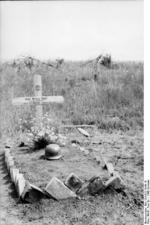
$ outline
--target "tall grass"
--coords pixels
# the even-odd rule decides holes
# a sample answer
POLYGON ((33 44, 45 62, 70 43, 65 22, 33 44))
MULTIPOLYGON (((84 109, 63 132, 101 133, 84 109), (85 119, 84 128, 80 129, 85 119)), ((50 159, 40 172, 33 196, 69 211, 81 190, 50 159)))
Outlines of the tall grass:
POLYGON ((0 70, 0 106, 1 111, 0 116, 1 126, 0 133, 8 135, 15 135, 15 133, 20 131, 21 124, 24 124, 24 130, 30 128, 30 122, 32 117, 34 117, 34 106, 12 106, 11 101, 12 97, 29 96, 33 95, 33 75, 37 73, 42 75, 43 91, 43 95, 63 95, 65 99, 65 102, 63 106, 58 106, 54 104, 44 105, 44 113, 48 113, 49 117, 53 119, 54 123, 90 124, 94 124, 103 129, 119 129, 123 130, 134 129, 143 129, 143 63, 127 62, 116 62, 108 69, 102 66, 99 66, 96 80, 93 79, 94 75, 92 63, 78 62, 66 62, 58 69, 47 67, 45 65, 35 66, 30 70, 24 66, 20 66, 19 71, 8 63, 2 64, 0 70))

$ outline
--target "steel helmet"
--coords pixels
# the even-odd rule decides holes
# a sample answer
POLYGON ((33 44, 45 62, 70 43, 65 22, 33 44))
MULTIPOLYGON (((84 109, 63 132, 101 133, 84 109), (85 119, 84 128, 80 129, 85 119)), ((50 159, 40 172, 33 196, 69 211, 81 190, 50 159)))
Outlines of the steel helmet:
POLYGON ((62 157, 59 145, 55 144, 50 144, 46 146, 45 151, 45 158, 50 160, 54 160, 58 159, 62 157))

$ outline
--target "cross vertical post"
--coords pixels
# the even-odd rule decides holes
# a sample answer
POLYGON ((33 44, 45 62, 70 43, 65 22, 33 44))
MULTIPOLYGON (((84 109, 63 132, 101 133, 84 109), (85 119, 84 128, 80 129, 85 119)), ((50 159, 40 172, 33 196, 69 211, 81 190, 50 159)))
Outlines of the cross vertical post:
POLYGON ((12 100, 12 104, 18 106, 20 106, 24 104, 33 104, 35 108, 35 123, 38 128, 42 128, 43 110, 43 104, 54 103, 61 104, 65 101, 64 100, 63 96, 42 96, 42 79, 41 75, 37 74, 35 74, 33 79, 33 83, 34 95, 29 97, 21 97, 13 98, 12 100))
MULTIPOLYGON (((41 75, 35 74, 34 77, 34 96, 41 99, 42 97, 42 86, 41 75)), ((42 126, 42 122, 43 112, 42 104, 41 102, 37 102, 35 105, 35 107, 36 113, 35 111, 36 125, 38 126, 42 126)))

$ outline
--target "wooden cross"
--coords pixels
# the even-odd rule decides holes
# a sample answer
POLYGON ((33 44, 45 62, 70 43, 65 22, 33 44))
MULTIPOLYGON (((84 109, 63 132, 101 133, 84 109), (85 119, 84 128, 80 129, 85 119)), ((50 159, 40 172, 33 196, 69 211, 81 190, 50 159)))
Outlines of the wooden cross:
POLYGON ((31 104, 35 104, 36 111, 35 116, 37 124, 40 125, 42 124, 43 110, 42 104, 45 103, 57 103, 62 104, 64 102, 64 98, 61 96, 42 96, 42 86, 41 75, 36 75, 38 74, 34 75, 34 96, 32 97, 20 97, 12 99, 12 104, 15 105, 31 104))

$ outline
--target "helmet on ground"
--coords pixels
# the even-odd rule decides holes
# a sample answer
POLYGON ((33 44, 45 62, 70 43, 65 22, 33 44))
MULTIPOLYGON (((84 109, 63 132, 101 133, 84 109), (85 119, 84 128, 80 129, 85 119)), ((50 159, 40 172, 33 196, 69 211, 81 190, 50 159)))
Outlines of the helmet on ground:
POLYGON ((58 159, 62 157, 61 152, 59 145, 55 144, 50 144, 46 146, 45 151, 45 158, 50 160, 54 160, 58 159))

